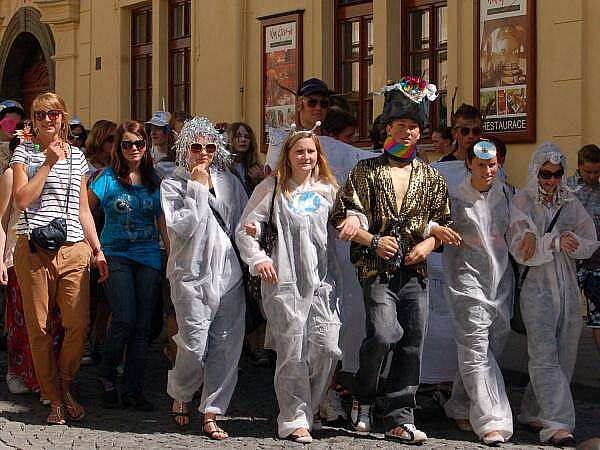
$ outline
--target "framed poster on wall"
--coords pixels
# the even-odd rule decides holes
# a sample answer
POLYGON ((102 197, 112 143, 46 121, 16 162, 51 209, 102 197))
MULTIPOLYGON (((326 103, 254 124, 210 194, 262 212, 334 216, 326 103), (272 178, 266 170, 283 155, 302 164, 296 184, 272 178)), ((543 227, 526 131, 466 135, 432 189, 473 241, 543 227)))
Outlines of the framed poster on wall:
POLYGON ((536 142, 536 36, 535 27, 536 21, 535 0, 478 0, 475 11, 476 31, 474 63, 475 71, 475 103, 483 113, 487 112, 484 130, 485 134, 493 134, 508 143, 527 142, 536 142))
POLYGON ((261 152, 266 153, 268 146, 268 132, 270 128, 280 128, 289 127, 296 119, 296 98, 294 94, 301 84, 303 72, 302 65, 302 10, 258 18, 261 22, 263 62, 262 67, 262 115, 261 138, 261 152))

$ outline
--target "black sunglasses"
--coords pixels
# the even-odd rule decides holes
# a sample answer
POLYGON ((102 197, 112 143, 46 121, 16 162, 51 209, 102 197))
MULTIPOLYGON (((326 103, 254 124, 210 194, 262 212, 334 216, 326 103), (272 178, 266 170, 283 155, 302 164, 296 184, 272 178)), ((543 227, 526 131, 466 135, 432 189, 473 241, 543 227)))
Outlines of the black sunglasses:
POLYGON ((306 100, 306 104, 310 107, 313 108, 317 106, 318 103, 323 108, 328 108, 329 106, 329 100, 325 99, 320 99, 322 100, 312 98, 306 100))
POLYGON ((190 151, 193 153, 200 153, 203 149, 207 152, 205 153, 211 154, 215 152, 217 148, 216 144, 214 143, 200 144, 202 143, 192 143, 190 146, 190 151))
POLYGON ((130 150, 135 146, 138 150, 144 148, 146 144, 145 140, 142 139, 134 141, 122 140, 120 144, 122 150, 130 150))
POLYGON ((475 136, 480 136, 482 132, 482 128, 480 127, 456 127, 454 128, 459 130, 461 135, 464 136, 470 135, 468 134, 471 133, 475 136))
POLYGON ((40 110, 34 112, 34 118, 38 121, 43 121, 47 116, 49 120, 55 120, 61 115, 61 111, 59 110, 52 110, 46 111, 40 110))
POLYGON ((546 170, 539 170, 538 175, 541 178, 547 180, 552 178, 561 179, 564 175, 564 171, 565 170, 561 169, 555 172, 554 172, 546 170))

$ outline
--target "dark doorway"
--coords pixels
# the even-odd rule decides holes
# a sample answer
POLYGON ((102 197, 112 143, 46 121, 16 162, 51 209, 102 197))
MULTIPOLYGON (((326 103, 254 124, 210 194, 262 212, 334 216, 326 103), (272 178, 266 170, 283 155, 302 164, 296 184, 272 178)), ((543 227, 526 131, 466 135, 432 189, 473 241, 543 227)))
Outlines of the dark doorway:
POLYGON ((27 32, 23 32, 18 35, 14 41, 8 55, 2 76, 2 85, 0 89, 0 97, 13 99, 21 102, 25 109, 26 117, 29 117, 31 104, 33 100, 39 93, 50 91, 50 80, 48 66, 39 43, 35 36, 27 32))

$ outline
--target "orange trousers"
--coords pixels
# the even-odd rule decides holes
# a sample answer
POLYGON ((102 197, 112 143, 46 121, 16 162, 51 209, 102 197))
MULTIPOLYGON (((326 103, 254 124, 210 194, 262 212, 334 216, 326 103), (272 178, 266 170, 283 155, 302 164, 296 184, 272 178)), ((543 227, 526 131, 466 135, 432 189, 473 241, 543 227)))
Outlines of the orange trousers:
POLYGON ((38 247, 36 252, 32 252, 26 237, 19 236, 14 253, 15 268, 22 295, 25 319, 34 365, 42 396, 54 403, 61 402, 63 390, 68 390, 71 381, 78 372, 88 330, 89 314, 89 267, 91 256, 91 249, 85 241, 65 245, 56 251, 47 251, 38 247), (58 367, 53 356, 52 337, 48 329, 48 310, 57 304, 60 308, 63 328, 65 333, 60 353, 58 367))

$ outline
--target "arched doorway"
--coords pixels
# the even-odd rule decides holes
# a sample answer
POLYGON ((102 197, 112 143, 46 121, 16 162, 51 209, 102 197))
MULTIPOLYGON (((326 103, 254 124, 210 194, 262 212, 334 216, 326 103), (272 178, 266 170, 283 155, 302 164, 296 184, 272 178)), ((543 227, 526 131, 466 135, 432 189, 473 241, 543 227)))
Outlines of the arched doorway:
POLYGON ((28 117, 32 100, 40 93, 54 89, 54 68, 51 57, 54 53, 54 43, 49 26, 40 22, 40 12, 33 8, 27 7, 19 9, 12 18, 3 36, 0 48, 0 98, 8 98, 20 101, 23 105, 28 117))

